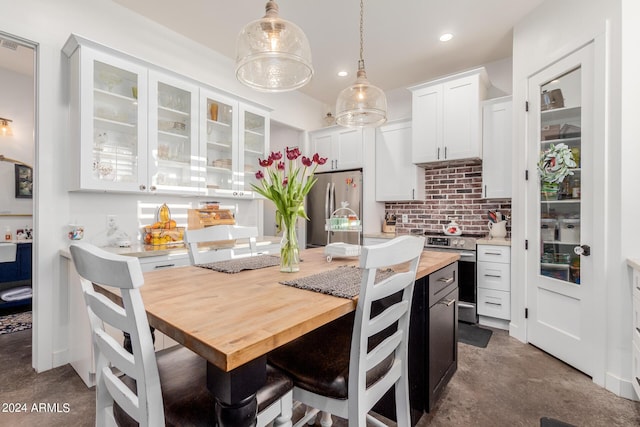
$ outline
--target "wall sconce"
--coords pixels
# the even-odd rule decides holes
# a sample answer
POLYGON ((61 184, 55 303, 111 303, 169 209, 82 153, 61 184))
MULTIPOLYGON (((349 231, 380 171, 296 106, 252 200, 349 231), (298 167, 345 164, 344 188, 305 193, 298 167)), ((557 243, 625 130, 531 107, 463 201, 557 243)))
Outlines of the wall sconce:
POLYGON ((13 136, 13 133, 10 124, 12 120, 0 117, 0 136, 13 136))

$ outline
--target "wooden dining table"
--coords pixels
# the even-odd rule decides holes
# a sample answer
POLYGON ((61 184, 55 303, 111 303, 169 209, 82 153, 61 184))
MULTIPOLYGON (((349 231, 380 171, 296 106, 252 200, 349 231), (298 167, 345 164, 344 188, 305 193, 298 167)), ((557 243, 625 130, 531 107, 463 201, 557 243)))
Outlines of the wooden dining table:
MULTIPOLYGON (((207 387, 217 397, 219 425, 224 426, 224 419, 234 419, 254 403, 257 390, 264 385, 266 378, 266 357, 269 352, 356 309, 357 299, 342 298, 284 285, 280 283, 312 275, 345 265, 358 266, 358 258, 335 258, 329 263, 322 247, 301 251, 300 271, 295 273, 280 272, 279 266, 250 270, 230 274, 196 266, 188 266, 144 273, 145 284, 140 289, 150 325, 207 360, 207 387)), ((457 260, 457 254, 426 251, 422 255, 417 278, 423 277, 457 260)), ((117 290, 98 286, 98 291, 121 304, 117 290)), ((245 425, 254 425, 251 420, 245 425)))

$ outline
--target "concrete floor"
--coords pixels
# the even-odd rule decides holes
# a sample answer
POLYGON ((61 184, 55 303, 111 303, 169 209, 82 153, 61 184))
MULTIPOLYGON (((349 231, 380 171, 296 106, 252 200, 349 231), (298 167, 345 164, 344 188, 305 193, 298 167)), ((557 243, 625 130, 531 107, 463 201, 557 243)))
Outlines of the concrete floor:
MULTIPOLYGON (((423 416, 417 426, 475 426, 484 427, 539 426, 541 417, 550 417, 581 427, 640 426, 640 403, 620 398, 593 383, 590 378, 530 345, 525 345, 512 338, 505 331, 495 330, 487 348, 479 348, 459 343, 459 363, 458 370, 433 411, 423 416)), ((87 388, 69 365, 38 374, 31 367, 31 331, 23 331, 0 336, 0 405, 0 426, 22 427, 77 426, 94 426, 94 391, 87 388), (50 404, 39 412, 34 410, 34 404, 50 404), (16 413, 15 404, 24 412, 16 413)), ((335 418, 335 426, 346 426, 346 421, 335 418)))

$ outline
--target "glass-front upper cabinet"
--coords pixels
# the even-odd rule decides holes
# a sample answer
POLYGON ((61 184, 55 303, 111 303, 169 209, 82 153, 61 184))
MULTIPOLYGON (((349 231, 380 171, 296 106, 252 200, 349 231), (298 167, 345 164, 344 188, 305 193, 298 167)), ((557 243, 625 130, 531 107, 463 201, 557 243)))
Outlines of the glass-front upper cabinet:
POLYGON ((255 175, 261 169, 258 159, 265 159, 268 155, 268 137, 270 130, 270 123, 267 115, 264 111, 250 108, 245 106, 241 106, 240 113, 243 120, 243 131, 240 136, 243 149, 241 162, 245 165, 239 177, 241 182, 239 188, 252 192, 251 184, 258 185, 258 181, 255 175))
POLYGON ((82 55, 78 54, 78 47, 70 57, 70 73, 71 137, 78 146, 71 152, 80 158, 73 162, 73 166, 79 168, 72 189, 130 191, 138 191, 146 189, 147 183, 146 155, 147 139, 147 70, 134 63, 108 55, 83 46, 82 55))
POLYGON ((258 158, 265 158, 268 147, 269 120, 268 113, 263 110, 248 107, 231 98, 203 89, 200 97, 201 131, 201 141, 200 162, 206 172, 205 182, 206 194, 211 196, 228 197, 254 197, 250 184, 255 181, 255 174, 258 169, 258 158))
POLYGON ((582 141, 582 129, 581 68, 578 67, 540 86, 540 128, 538 169, 540 177, 540 240, 541 244, 540 271, 541 275, 580 285, 580 256, 574 250, 581 242, 581 230, 582 174, 581 163, 582 141))
POLYGON ((198 163, 199 146, 198 141, 198 87, 171 76, 166 75, 153 71, 149 71, 149 134, 148 155, 150 183, 150 190, 160 193, 179 193, 196 194, 200 191, 204 178, 198 163))

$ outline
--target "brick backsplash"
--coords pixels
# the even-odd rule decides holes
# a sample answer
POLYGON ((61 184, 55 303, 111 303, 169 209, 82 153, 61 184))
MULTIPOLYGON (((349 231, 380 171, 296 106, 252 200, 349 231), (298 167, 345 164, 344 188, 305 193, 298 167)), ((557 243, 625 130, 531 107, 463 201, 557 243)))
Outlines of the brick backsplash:
MULTIPOLYGON (((488 234, 488 210, 497 210, 506 215, 511 215, 511 199, 495 199, 487 200, 482 197, 482 161, 477 160, 451 162, 425 167, 425 200, 408 202, 387 202, 385 206, 386 214, 397 214, 396 232, 400 234, 415 233, 442 234, 443 226, 449 223, 451 218, 456 218, 464 233, 484 235, 488 234), (401 223, 402 214, 408 214, 408 223, 401 223)), ((507 227, 510 232, 510 220, 507 227)))

